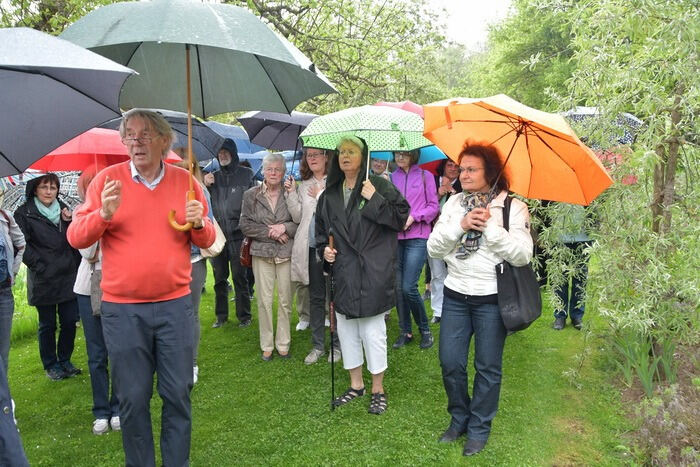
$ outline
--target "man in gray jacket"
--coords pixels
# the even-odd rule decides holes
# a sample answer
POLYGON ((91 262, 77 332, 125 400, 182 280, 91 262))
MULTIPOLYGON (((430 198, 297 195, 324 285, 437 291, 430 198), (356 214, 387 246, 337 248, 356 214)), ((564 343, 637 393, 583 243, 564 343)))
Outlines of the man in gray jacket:
POLYGON ((218 160, 221 168, 218 172, 205 175, 204 181, 211 195, 213 214, 226 236, 226 247, 217 257, 211 258, 215 281, 215 308, 216 320, 212 327, 217 328, 227 322, 229 313, 228 286, 227 281, 230 273, 232 275, 235 295, 236 313, 240 326, 248 326, 251 320, 250 303, 251 299, 246 268, 240 265, 239 257, 241 245, 244 236, 239 227, 242 201, 244 192, 255 185, 254 174, 251 169, 239 165, 238 151, 234 140, 226 138, 218 154, 218 160))

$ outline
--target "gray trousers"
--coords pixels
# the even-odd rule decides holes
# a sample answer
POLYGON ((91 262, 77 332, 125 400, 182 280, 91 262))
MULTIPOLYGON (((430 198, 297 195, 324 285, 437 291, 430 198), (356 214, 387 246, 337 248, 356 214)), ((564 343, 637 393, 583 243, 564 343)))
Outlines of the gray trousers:
POLYGON ((207 262, 205 258, 203 258, 192 264, 191 280, 190 287, 193 309, 194 324, 193 325, 194 334, 193 349, 193 366, 197 366, 198 348, 199 346, 201 330, 199 316, 199 308, 201 300, 202 290, 206 281, 207 271, 207 262))
POLYGON ((193 383, 192 363, 193 359, 193 310, 190 294, 180 298, 161 302, 126 304, 122 303, 102 302, 102 322, 104 336, 112 368, 113 380, 120 403, 120 415, 126 466, 155 467, 155 457, 150 410, 154 372, 158 373, 157 390, 163 402, 162 411, 160 445, 163 465, 167 467, 180 467, 189 465, 189 457, 191 433, 191 408, 190 393, 193 383))

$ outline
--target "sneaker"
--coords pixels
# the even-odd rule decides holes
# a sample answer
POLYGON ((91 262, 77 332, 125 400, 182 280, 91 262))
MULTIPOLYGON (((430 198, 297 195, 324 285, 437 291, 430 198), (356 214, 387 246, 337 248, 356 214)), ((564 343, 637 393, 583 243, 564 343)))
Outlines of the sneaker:
POLYGON ((296 331, 301 331, 306 330, 309 326, 309 322, 307 321, 300 320, 297 325, 296 327, 296 331))
POLYGON ((45 372, 48 378, 54 381, 58 381, 67 378, 68 376, 64 370, 58 365, 56 365, 45 372))
POLYGON ((336 362, 340 362, 342 359, 342 354, 340 349, 338 348, 333 348, 333 354, 329 353, 328 361, 330 364, 331 360, 331 356, 333 357, 333 361, 336 362))
POLYGON ((243 328, 247 327, 251 325, 251 319, 250 319, 243 321, 239 322, 238 327, 243 328))
POLYGON ((65 373, 66 373, 67 377, 72 377, 82 373, 81 369, 77 368, 69 361, 61 363, 61 366, 65 373))
POLYGON ((99 418, 99 419, 94 420, 93 425, 92 432, 96 435, 100 435, 108 432, 110 427, 108 419, 99 418))
POLYGON ((120 421, 120 417, 118 416, 112 416, 109 422, 111 427, 113 431, 120 431, 121 427, 120 421))
POLYGON ((441 320, 441 317, 439 316, 433 316, 430 322, 432 324, 439 324, 441 320))
POLYGON ((215 322, 214 324, 213 322, 212 328, 219 328, 223 326, 227 321, 228 320, 221 320, 217 319, 215 322))
POLYGON ((193 368, 193 384, 196 384, 198 380, 198 366, 195 365, 193 368))
POLYGON ((556 330, 561 330, 565 327, 566 323, 566 318, 564 317, 557 317, 553 323, 552 328, 556 330))
POLYGON ((309 353, 304 360, 305 365, 310 365, 316 363, 319 359, 319 358, 325 354, 325 351, 319 349, 313 348, 309 353))
POLYGON ((411 335, 401 333, 393 345, 393 348, 396 349, 400 348, 411 342, 413 340, 413 336, 411 335))
POLYGON ((421 334, 421 340, 420 345, 419 345, 421 349, 427 349, 432 347, 434 342, 433 338, 432 333, 428 332, 421 334))

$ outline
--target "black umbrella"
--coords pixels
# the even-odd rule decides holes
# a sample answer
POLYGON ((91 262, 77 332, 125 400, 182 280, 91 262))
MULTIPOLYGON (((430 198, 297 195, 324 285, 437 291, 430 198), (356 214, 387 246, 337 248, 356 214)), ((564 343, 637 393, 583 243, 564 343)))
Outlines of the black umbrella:
MULTIPOLYGON (((192 118, 192 149, 197 159, 201 161, 208 160, 216 157, 225 139, 214 130, 197 119, 192 118)), ((169 123, 175 133, 176 139, 173 143, 173 148, 180 147, 187 148, 187 113, 167 110, 155 109, 151 109, 162 115, 169 123)), ((102 128, 118 129, 123 118, 116 118, 101 125, 102 128)))
POLYGON ((299 135, 317 115, 293 111, 289 114, 265 111, 247 112, 238 119, 248 134, 250 141, 266 148, 276 150, 297 150, 299 147, 299 135))
POLYGON ((76 45, 29 28, 0 28, 0 135, 0 176, 19 174, 28 168, 31 164, 70 139, 105 121, 120 115, 118 102, 119 92, 124 82, 134 71, 76 45))

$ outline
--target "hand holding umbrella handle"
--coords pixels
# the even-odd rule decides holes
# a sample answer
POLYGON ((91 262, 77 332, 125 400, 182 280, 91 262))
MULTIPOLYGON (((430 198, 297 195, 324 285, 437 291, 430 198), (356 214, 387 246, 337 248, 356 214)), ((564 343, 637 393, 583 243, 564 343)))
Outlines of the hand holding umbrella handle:
MULTIPOLYGON (((169 222, 172 228, 176 230, 184 232, 189 231, 193 225, 190 221, 182 225, 178 223, 175 219, 175 215, 176 211, 171 209, 168 216, 169 222)), ((187 201, 190 201, 196 199, 194 190, 189 190, 187 193, 187 201)))

